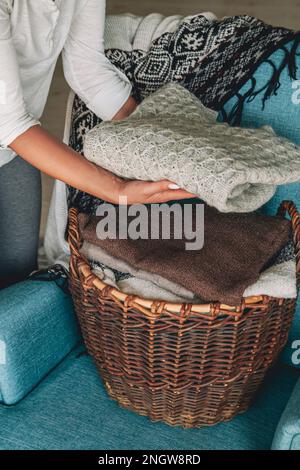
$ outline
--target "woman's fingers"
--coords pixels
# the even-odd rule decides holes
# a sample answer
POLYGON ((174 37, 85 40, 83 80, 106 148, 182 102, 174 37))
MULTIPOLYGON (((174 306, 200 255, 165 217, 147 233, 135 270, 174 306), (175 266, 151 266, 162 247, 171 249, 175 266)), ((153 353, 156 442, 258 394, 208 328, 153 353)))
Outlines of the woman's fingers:
POLYGON ((156 193, 156 194, 149 198, 149 202, 154 202, 161 203, 176 200, 189 199, 197 197, 193 194, 187 192, 183 190, 170 190, 168 191, 164 191, 160 193, 156 193))
POLYGON ((179 186, 167 180, 160 180, 162 181, 152 182, 144 182, 142 183, 144 187, 144 193, 147 197, 148 196, 154 195, 162 192, 171 190, 172 191, 180 189, 179 186))
POLYGON ((167 180, 163 180, 156 182, 128 181, 123 183, 123 189, 121 194, 127 197, 128 201, 128 204, 149 203, 162 203, 175 200, 188 199, 198 197, 182 189, 180 189, 178 185, 167 180))
POLYGON ((163 180, 157 182, 145 183, 144 194, 149 198, 153 197, 157 200, 164 202, 172 200, 186 199, 195 197, 195 195, 188 192, 182 189, 176 184, 168 180, 163 180))

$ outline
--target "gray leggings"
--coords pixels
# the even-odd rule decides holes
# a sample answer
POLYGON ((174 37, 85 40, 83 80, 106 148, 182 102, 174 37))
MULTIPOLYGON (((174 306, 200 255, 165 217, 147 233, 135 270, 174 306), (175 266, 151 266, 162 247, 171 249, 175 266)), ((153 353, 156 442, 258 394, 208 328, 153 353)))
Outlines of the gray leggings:
POLYGON ((27 277, 31 272, 37 268, 37 260, 39 240, 39 233, 41 206, 41 179, 40 172, 19 157, 16 157, 13 161, 0 168, 0 288, 21 280, 27 277))

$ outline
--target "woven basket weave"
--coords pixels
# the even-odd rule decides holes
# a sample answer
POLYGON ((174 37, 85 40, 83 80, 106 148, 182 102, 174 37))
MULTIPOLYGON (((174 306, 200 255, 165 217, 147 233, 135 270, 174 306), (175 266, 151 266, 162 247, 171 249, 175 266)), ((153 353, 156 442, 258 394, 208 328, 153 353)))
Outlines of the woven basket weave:
MULTIPOLYGON (((205 305, 173 304, 159 301, 151 301, 127 295, 105 284, 91 272, 90 263, 79 253, 82 243, 78 227, 77 211, 71 208, 69 216, 69 241, 71 249, 70 286, 76 310, 88 351, 94 359, 109 395, 122 406, 154 420, 189 428, 215 424, 232 418, 236 415, 247 410, 268 369, 275 361, 286 342, 294 313, 296 301, 289 299, 276 299, 265 296, 244 298, 237 308, 215 303, 205 305)), ((297 278, 299 286, 300 268, 300 217, 292 202, 283 202, 278 213, 283 216, 287 211, 291 217, 297 261, 297 278)))

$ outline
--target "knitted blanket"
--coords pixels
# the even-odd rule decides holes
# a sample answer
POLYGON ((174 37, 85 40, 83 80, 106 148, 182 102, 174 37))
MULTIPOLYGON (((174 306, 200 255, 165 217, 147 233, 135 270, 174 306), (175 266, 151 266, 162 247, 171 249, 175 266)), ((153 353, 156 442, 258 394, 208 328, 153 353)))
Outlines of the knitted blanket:
MULTIPOLYGON (((125 24, 118 16, 108 18, 106 34, 107 57, 130 78, 133 84, 136 97, 141 100, 164 84, 171 81, 179 82, 192 92, 207 106, 219 112, 227 100, 240 89, 245 82, 252 77, 254 71, 261 62, 267 59, 276 48, 282 48, 285 56, 279 69, 275 67, 273 76, 265 91, 265 100, 278 89, 281 71, 288 63, 291 77, 295 79, 296 72, 295 55, 300 39, 300 32, 294 32, 289 29, 271 26, 256 18, 246 15, 229 17, 219 20, 213 14, 201 14, 179 19, 173 16, 167 21, 160 15, 152 14, 143 19, 132 20, 127 16, 126 28, 119 27, 125 24), (294 39, 294 46, 291 52, 287 51, 283 45, 294 39)), ((232 120, 239 120, 243 100, 247 98, 241 97, 241 101, 232 120)), ((247 95, 247 97, 255 96, 255 82, 247 95)))
MULTIPOLYGON (((107 57, 121 70, 126 74, 133 84, 133 94, 139 102, 168 82, 178 82, 195 94, 207 107, 223 113, 225 121, 239 125, 245 100, 253 99, 257 94, 263 92, 263 103, 271 96, 277 92, 280 85, 281 72, 287 67, 291 78, 296 79, 296 64, 295 60, 297 48, 300 41, 300 33, 267 25, 261 21, 248 16, 236 16, 219 21, 211 14, 191 16, 186 18, 175 16, 166 19, 160 15, 154 14, 142 18, 131 15, 111 16, 107 19, 105 40, 107 57), (269 62, 270 55, 277 49, 283 50, 283 58, 281 64, 273 64, 273 75, 262 90, 258 90, 254 78, 250 89, 241 97, 239 90, 253 75, 257 68, 265 61, 269 62), (234 109, 228 116, 223 107, 227 100, 234 95, 239 99, 234 109), (284 46, 291 40, 294 44, 290 51, 284 46)), ((70 144, 75 150, 82 153, 84 136, 88 131, 101 122, 85 105, 77 96, 73 108, 70 144)), ((80 211, 93 212, 102 201, 69 187, 69 206, 77 206, 80 211)))
POLYGON ((277 185, 300 181, 300 148, 286 139, 277 137, 271 128, 249 129, 234 127, 221 123, 217 123, 215 113, 202 105, 189 91, 177 84, 168 84, 144 100, 133 114, 126 120, 114 122, 103 122, 88 133, 85 140, 84 153, 89 160, 122 177, 131 179, 156 181, 166 179, 173 181, 190 192, 197 195, 208 204, 215 207, 222 212, 251 212, 262 206, 274 195, 277 185))

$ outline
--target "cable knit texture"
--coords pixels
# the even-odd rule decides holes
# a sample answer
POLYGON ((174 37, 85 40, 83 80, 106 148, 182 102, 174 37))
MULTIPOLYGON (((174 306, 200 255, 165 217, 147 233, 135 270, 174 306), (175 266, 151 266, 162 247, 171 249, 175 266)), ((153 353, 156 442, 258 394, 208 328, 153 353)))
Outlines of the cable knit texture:
POLYGON ((86 158, 122 177, 141 180, 160 180, 166 178, 197 195, 207 203, 223 212, 248 212, 258 209, 274 195, 276 186, 300 180, 300 148, 286 139, 277 137, 271 128, 249 129, 230 127, 227 123, 216 123, 216 113, 204 107, 195 96, 178 84, 171 83, 165 86, 144 100, 130 117, 123 121, 101 123, 88 133, 85 139, 84 152, 86 158))

